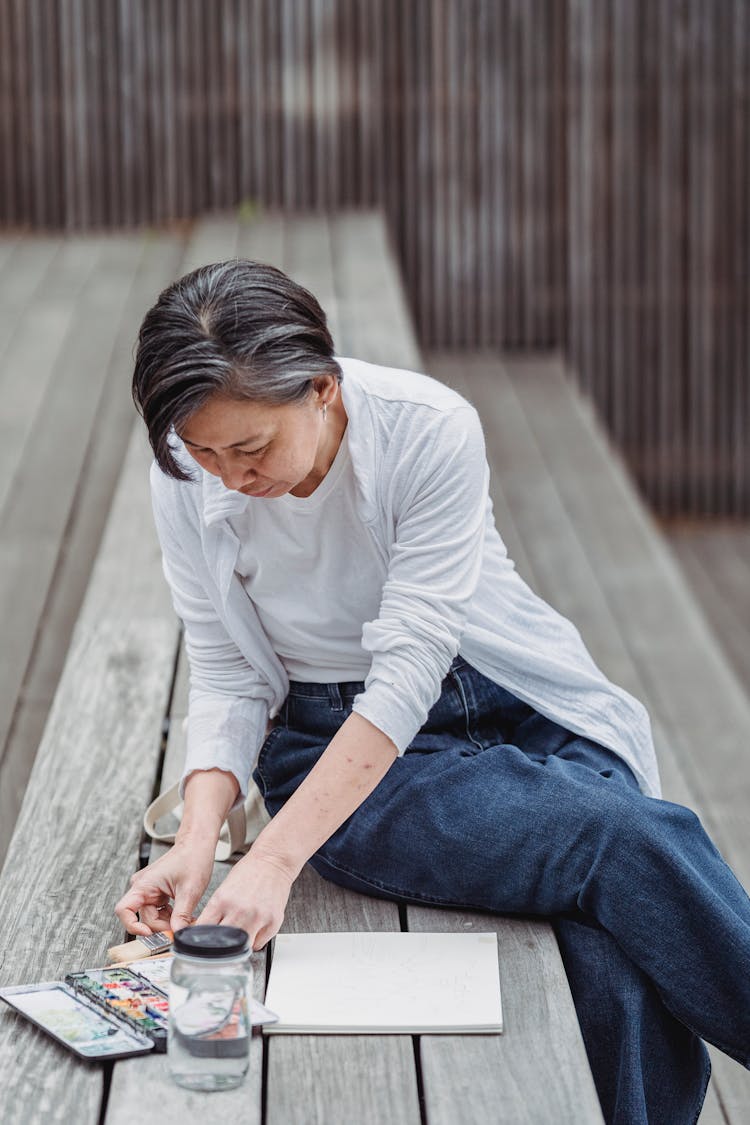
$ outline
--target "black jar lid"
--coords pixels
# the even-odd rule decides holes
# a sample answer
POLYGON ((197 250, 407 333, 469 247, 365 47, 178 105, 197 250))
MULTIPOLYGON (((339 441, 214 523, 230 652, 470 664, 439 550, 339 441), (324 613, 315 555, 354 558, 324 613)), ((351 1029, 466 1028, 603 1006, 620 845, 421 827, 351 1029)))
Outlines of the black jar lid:
POLYGON ((232 957, 248 952, 249 942, 249 935, 243 928, 223 925, 189 925, 175 932, 173 942, 175 951, 188 956, 211 959, 232 957))

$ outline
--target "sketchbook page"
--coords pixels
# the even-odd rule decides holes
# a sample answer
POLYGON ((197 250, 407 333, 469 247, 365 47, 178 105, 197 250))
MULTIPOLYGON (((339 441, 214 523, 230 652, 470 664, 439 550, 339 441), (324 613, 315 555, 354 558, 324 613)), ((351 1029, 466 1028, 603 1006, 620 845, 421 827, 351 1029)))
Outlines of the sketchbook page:
POLYGON ((497 935, 490 933, 336 932, 305 934, 280 934, 276 936, 265 1003, 280 1016, 278 1022, 264 1029, 268 1032, 392 1032, 396 1033, 502 1031, 502 1013, 499 975, 497 935))

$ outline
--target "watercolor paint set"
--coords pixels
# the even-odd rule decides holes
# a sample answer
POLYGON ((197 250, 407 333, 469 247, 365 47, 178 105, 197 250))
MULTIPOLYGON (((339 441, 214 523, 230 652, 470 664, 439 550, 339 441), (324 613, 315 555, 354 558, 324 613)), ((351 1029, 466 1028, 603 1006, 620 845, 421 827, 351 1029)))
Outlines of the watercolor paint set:
MULTIPOLYGON (((167 1043, 168 1011, 168 967, 165 979, 158 983, 143 974, 159 964, 152 962, 145 966, 117 967, 93 969, 67 974, 63 981, 53 981, 0 989, 0 997, 67 1048, 84 1059, 117 1059, 152 1051, 165 1052, 167 1043)), ((164 976, 164 969, 160 967, 157 976, 164 976)))
MULTIPOLYGON (((116 1059, 166 1050, 169 1012, 169 980, 172 955, 122 965, 91 969, 67 974, 63 980, 0 988, 0 998, 82 1059, 116 1059)), ((275 1021, 278 1017, 258 1001, 251 1000, 251 1023, 258 1024, 275 1021)))

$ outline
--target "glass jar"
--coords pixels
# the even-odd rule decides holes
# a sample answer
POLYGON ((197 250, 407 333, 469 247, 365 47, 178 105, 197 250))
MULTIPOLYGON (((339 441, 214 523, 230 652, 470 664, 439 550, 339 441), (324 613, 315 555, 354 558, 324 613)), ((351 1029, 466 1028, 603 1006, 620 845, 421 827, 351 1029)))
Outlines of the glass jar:
POLYGON ((243 929, 221 925, 192 925, 177 931, 174 936, 174 955, 171 971, 169 999, 168 1066, 172 1077, 177 1084, 191 1089, 209 1091, 233 1088, 241 1084, 248 1069, 251 1028, 250 1009, 252 978, 248 933, 243 929))

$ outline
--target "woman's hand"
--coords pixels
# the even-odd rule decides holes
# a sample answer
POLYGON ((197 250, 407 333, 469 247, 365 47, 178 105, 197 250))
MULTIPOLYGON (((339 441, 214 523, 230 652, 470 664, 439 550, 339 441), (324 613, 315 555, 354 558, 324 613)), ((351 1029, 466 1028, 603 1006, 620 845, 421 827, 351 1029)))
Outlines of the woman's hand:
POLYGON ((259 950, 280 930, 295 874, 283 860, 270 853, 251 849, 249 853, 234 866, 221 885, 214 893, 197 919, 195 924, 223 924, 237 926, 247 930, 252 950, 259 950))
POLYGON ((115 912, 129 934, 147 935, 155 931, 178 930, 192 922, 195 909, 213 873, 215 842, 211 837, 204 839, 186 838, 182 840, 178 838, 172 848, 156 861, 131 876, 131 888, 115 906, 115 912))

